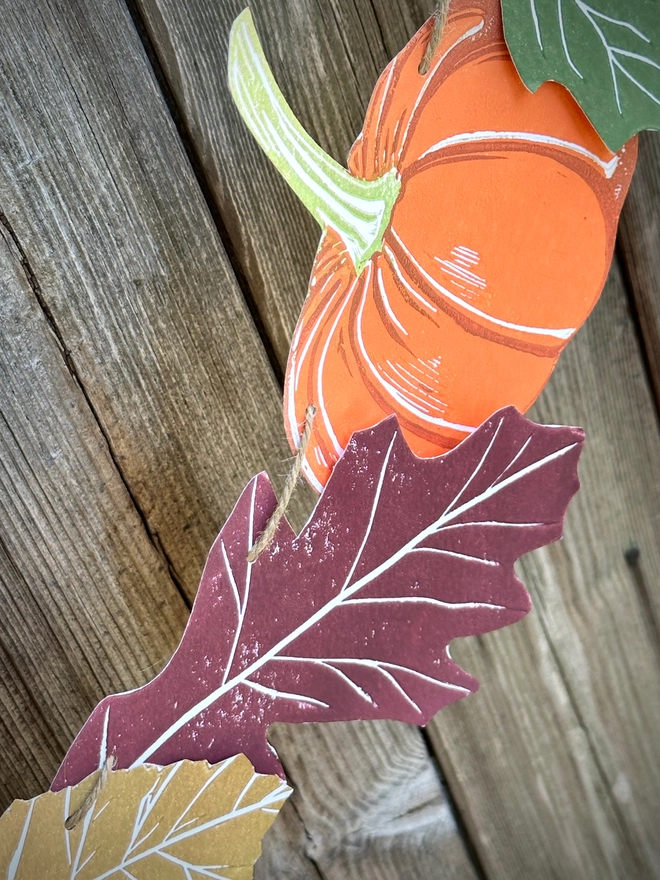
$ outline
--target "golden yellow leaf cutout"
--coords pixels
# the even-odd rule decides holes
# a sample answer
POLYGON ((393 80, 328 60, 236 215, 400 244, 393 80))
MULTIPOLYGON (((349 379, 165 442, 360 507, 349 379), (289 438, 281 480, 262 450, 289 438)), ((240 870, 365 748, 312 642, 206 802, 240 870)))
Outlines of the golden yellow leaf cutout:
POLYGON ((103 880, 110 878, 125 880, 247 880, 253 876, 253 865, 261 852, 261 840, 292 790, 279 777, 256 774, 247 757, 240 755, 215 765, 202 762, 182 761, 163 768, 148 765, 111 773, 95 804, 75 829, 66 832, 64 821, 76 809, 90 789, 91 778, 72 788, 45 793, 29 801, 15 801, 0 819, 0 880, 103 880))

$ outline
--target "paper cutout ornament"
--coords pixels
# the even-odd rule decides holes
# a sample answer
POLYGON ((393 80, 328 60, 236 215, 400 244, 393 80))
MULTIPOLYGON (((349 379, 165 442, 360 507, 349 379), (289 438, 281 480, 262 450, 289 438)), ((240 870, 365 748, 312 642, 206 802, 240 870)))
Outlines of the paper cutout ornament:
POLYGON ((15 801, 0 819, 0 876, 12 880, 102 880, 109 878, 143 880, 190 880, 203 877, 219 880, 249 880, 253 875, 253 864, 261 853, 261 840, 292 790, 277 777, 255 774, 248 760, 240 754, 214 767, 205 762, 182 762, 166 767, 144 766, 110 773, 91 810, 73 831, 65 830, 65 821, 86 795, 89 786, 84 783, 55 793, 49 792, 29 801, 15 801))
POLYGON ((433 26, 430 20, 388 66, 376 85, 362 132, 351 151, 347 171, 324 153, 300 127, 273 79, 248 11, 235 20, 230 43, 229 82, 237 107, 261 146, 319 222, 324 232, 312 272, 309 292, 294 336, 286 374, 285 421, 291 445, 296 449, 307 404, 314 403, 318 410, 304 473, 319 491, 352 434, 394 412, 414 453, 430 457, 453 447, 500 407, 514 403, 522 412, 532 404, 549 377, 560 353, 593 308, 608 273, 619 214, 636 160, 635 141, 615 155, 607 149, 566 89, 550 82, 531 95, 520 80, 504 45, 498 0, 454 0, 432 68, 425 77, 417 72, 433 26))
POLYGON ((506 41, 517 69, 528 88, 535 92, 546 80, 553 80, 566 86, 581 106, 604 141, 613 150, 619 150, 626 141, 645 128, 660 129, 660 9, 656 0, 570 0, 558 4, 532 0, 501 0, 506 41))
POLYGON ((219 760, 236 752, 245 753, 259 772, 283 772, 266 735, 270 723, 391 718, 423 725, 441 708, 475 691, 478 683, 451 660, 447 647, 454 638, 491 631, 519 620, 530 608, 529 596, 514 572, 513 563, 524 553, 560 538, 567 505, 578 487, 576 468, 584 433, 578 428, 538 426, 509 407, 493 416, 457 448, 439 458, 419 459, 411 452, 395 416, 352 437, 306 526, 297 538, 283 518, 272 543, 252 565, 246 555, 277 505, 268 476, 260 474, 249 483, 209 553, 191 616, 179 647, 165 669, 147 686, 104 699, 93 712, 69 750, 53 784, 54 790, 78 782, 114 754, 120 767, 170 763, 181 758, 219 760))

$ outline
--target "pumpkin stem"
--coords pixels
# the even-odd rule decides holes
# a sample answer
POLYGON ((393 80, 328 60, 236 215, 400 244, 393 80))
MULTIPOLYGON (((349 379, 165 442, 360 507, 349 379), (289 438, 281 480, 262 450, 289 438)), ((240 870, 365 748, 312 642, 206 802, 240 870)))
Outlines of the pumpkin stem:
POLYGON ((319 147, 300 125, 276 83, 265 56, 249 9, 245 9, 235 20, 230 34, 228 72, 230 88, 235 102, 244 120, 259 144, 323 229, 330 227, 338 233, 352 258, 358 276, 373 254, 380 250, 401 185, 394 168, 377 180, 368 181, 354 177, 319 147))

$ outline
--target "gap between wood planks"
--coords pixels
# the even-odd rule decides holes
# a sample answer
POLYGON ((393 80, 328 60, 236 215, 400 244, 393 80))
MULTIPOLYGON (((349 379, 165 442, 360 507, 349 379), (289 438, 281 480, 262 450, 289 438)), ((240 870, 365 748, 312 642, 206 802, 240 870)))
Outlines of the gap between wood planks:
MULTIPOLYGON (((660 433, 660 386, 654 374, 640 315, 626 253, 621 241, 621 232, 619 228, 617 235, 613 260, 617 260, 620 270, 622 285, 624 289, 640 355, 644 370, 645 378, 650 390, 656 417, 656 423, 660 433)), ((621 214, 626 211, 625 203, 621 214)))
POLYGON ((421 735, 431 761, 436 771, 439 784, 445 795, 460 837, 464 844, 468 858, 473 867, 478 880, 488 880, 488 876, 478 850, 460 811, 452 791, 445 777, 440 760, 433 747, 427 728, 420 728, 421 735))
POLYGON ((203 165, 193 138, 190 133, 173 91, 170 86, 156 49, 135 0, 124 0, 143 48, 168 111, 172 119, 190 166, 219 237, 236 280, 276 380, 282 390, 284 386, 284 374, 258 308, 256 302, 224 221, 220 208, 216 201, 203 169, 203 165))
POLYGON ((27 254, 20 242, 8 218, 0 207, 0 224, 5 230, 17 252, 23 272, 30 288, 46 320, 47 324, 54 336, 69 374, 80 391, 99 430, 106 444, 110 458, 134 508, 138 514, 148 540, 165 563, 171 579, 186 607, 190 610, 192 605, 185 592, 172 562, 160 541, 158 535, 149 528, 146 516, 126 479, 105 428, 77 370, 75 363, 51 310, 46 301, 38 279, 30 264, 27 254))

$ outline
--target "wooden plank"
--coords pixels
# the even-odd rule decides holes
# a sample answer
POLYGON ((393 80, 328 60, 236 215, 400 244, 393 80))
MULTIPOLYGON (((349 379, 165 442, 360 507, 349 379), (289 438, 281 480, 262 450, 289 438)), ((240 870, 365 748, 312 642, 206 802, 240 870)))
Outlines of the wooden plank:
POLYGON ((0 560, 0 642, 5 670, 0 677, 0 702, 3 728, 2 797, 34 796, 49 785, 62 755, 97 701, 109 691, 143 684, 168 658, 186 621, 187 609, 169 573, 166 559, 153 543, 112 460, 101 431, 36 298, 16 247, 4 226, 0 225, 0 325, 3 334, 0 349, 0 560))
MULTIPOLYGON (((284 759, 285 771, 295 788, 289 809, 279 818, 286 824, 294 852, 300 848, 324 880, 397 880, 403 876, 412 880, 476 880, 477 875, 466 850, 436 768, 429 760, 427 747, 417 728, 385 721, 304 725, 275 725, 268 736, 284 759)), ((289 850, 283 862, 272 857, 270 840, 266 840, 264 860, 269 870, 261 876, 288 878, 289 850)))
MULTIPOLYGON (((234 18, 246 6, 245 0, 192 0, 184 4, 176 0, 135 0, 149 32, 236 257, 247 280, 282 368, 286 365, 291 336, 306 292, 313 256, 320 238, 319 228, 260 151, 235 110, 227 85, 226 66, 228 34, 234 18)), ((303 0, 295 2, 255 0, 250 5, 276 77, 301 122, 326 151, 343 163, 362 124, 364 112, 378 74, 427 17, 434 6, 433 0, 303 0)))
POLYGON ((59 743, 43 717, 30 692, 3 645, 0 642, 0 742, 2 746, 2 771, 0 775, 0 811, 4 810, 15 797, 26 798, 37 794, 47 788, 56 771, 61 754, 59 743))
POLYGON ((255 880, 275 880, 280 877, 289 880, 320 880, 321 875, 315 865, 303 852, 307 838, 305 829, 293 802, 289 800, 284 806, 273 825, 264 838, 262 854, 255 864, 254 876, 255 880))
POLYGON ((633 294, 643 338, 656 400, 660 402, 660 132, 642 132, 639 141, 639 160, 622 215, 619 232, 619 248, 629 285, 633 294))
POLYGON ((660 839, 657 832, 660 813, 660 650, 660 549, 657 538, 660 521, 660 445, 654 409, 616 264, 600 304, 566 353, 532 414, 540 422, 584 425, 588 439, 580 466, 581 490, 569 510, 564 541, 525 558, 520 573, 532 593, 536 610, 523 622, 508 630, 455 645, 452 654, 483 683, 481 693, 442 712, 430 729, 453 792, 490 877, 652 878, 660 876, 660 839))
MULTIPOLYGON (((207 550, 249 477, 267 467, 278 481, 288 454, 281 421, 281 394, 127 10, 120 0, 52 0, 36 4, 0 3, 3 14, 1 66, 4 96, 0 109, 0 208, 8 219, 41 289, 41 296, 133 498, 187 596, 194 595, 207 550)), ((299 520, 305 514, 298 500, 299 520)))

